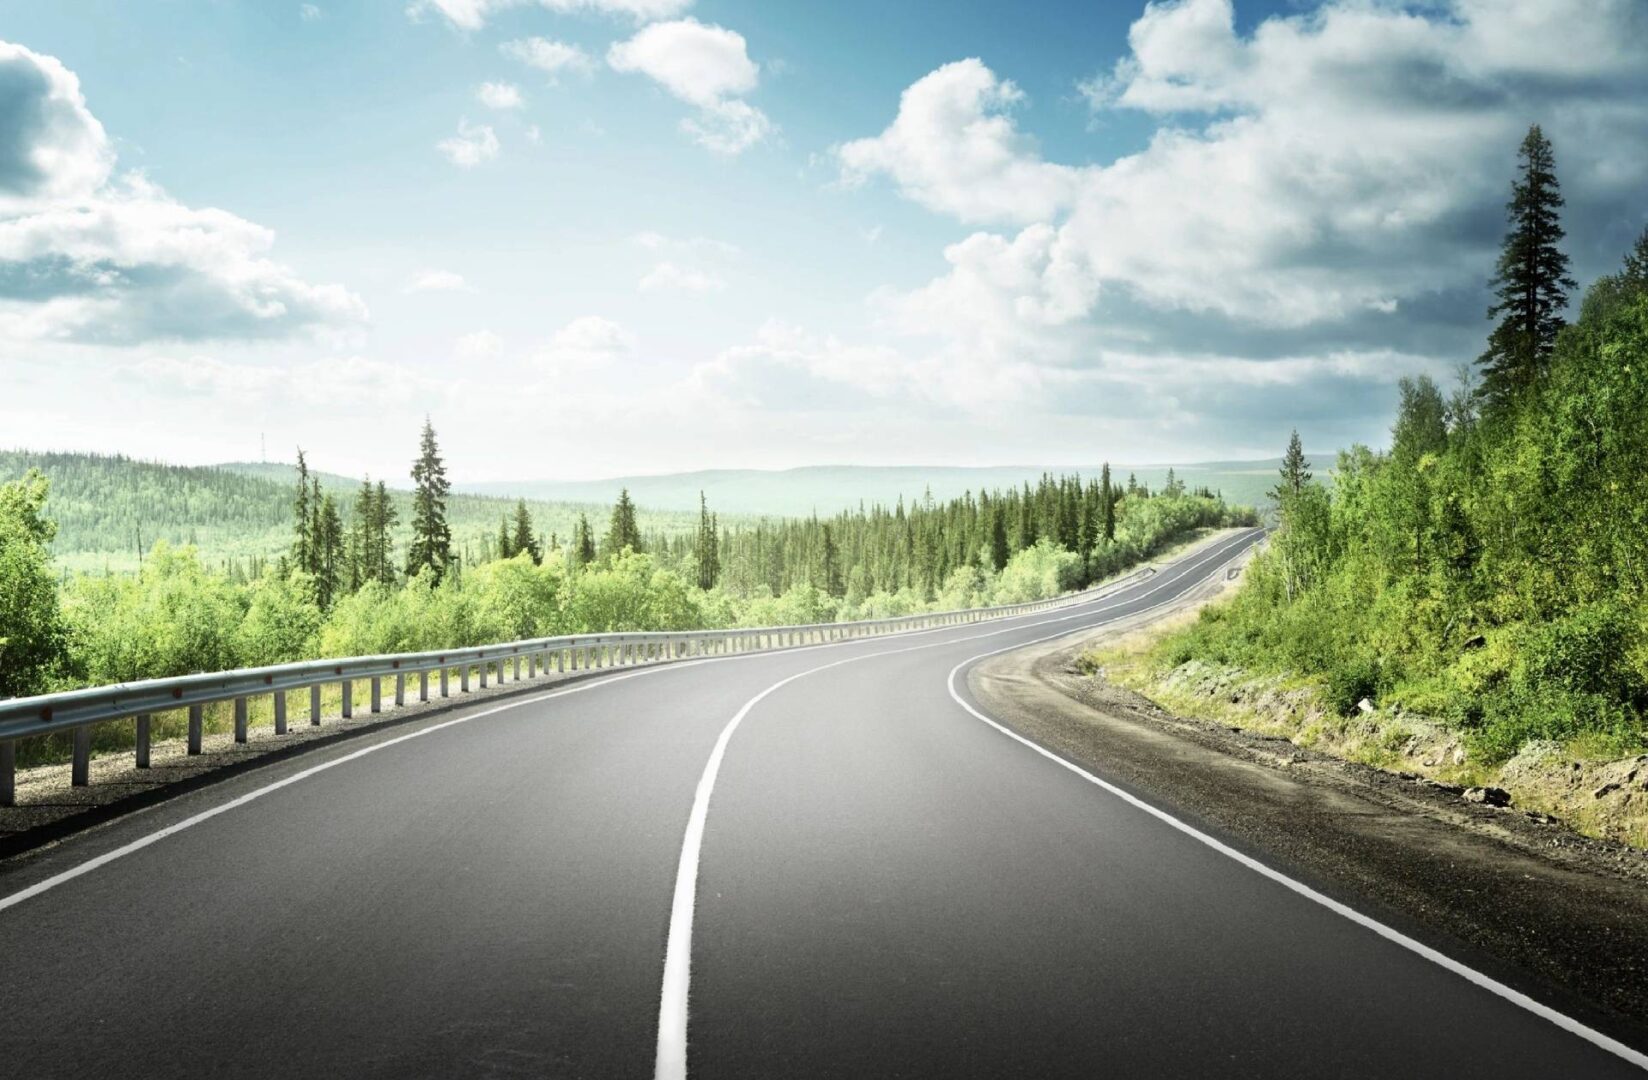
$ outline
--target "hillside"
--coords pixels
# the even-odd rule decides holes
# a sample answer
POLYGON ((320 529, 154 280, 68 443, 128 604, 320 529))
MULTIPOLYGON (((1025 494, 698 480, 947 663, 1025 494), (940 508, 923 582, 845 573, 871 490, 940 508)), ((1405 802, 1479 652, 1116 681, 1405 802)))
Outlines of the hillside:
MULTIPOLYGON (((620 487, 627 487, 639 506, 661 511, 696 511, 700 489, 719 512, 791 516, 830 515, 840 510, 876 503, 892 506, 901 496, 907 505, 921 498, 927 488, 940 501, 973 492, 1033 484, 1044 474, 1074 471, 1052 466, 951 467, 945 466, 817 466, 780 470, 711 470, 652 476, 627 476, 594 481, 523 480, 460 484, 462 490, 486 495, 572 501, 608 501, 620 487)), ((1205 486, 1221 493, 1231 503, 1261 507, 1274 481, 1279 459, 1201 463, 1172 466, 1177 477, 1193 488, 1205 486)), ((1169 465, 1111 465, 1116 482, 1124 485, 1130 472, 1153 489, 1164 485, 1169 465)), ((1097 463, 1074 470, 1097 478, 1097 463)))
MULTIPOLYGON (((52 481, 46 512, 59 526, 52 550, 55 563, 62 571, 127 572, 137 567, 139 547, 148 552, 157 540, 197 546, 208 565, 277 557, 290 545, 292 466, 277 464, 242 464, 208 467, 183 467, 116 456, 0 450, 0 483, 16 479, 34 466, 52 481)), ((496 535, 500 516, 513 510, 515 498, 454 493, 449 504, 449 518, 458 548, 478 553, 485 539, 496 535)), ((568 537, 579 512, 587 512, 598 530, 603 528, 616 486, 583 504, 528 497, 528 504, 539 531, 568 537)), ((686 533, 697 527, 696 502, 692 514, 643 510, 638 520, 643 532, 686 533)), ((346 523, 359 479, 320 472, 322 489, 337 498, 346 523)), ((410 494, 396 489, 393 493, 402 524, 396 532, 397 551, 403 551, 408 532, 410 494)))

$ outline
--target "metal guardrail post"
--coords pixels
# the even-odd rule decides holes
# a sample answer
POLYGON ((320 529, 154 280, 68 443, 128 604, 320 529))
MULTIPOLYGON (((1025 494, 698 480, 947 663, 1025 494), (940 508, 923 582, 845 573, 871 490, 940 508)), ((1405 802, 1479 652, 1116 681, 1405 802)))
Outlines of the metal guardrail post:
POLYGON ((189 706, 188 718, 187 755, 198 755, 202 754, 203 728, 203 704, 194 704, 189 706))
POLYGON ((248 701, 246 697, 242 696, 234 698, 234 742, 242 744, 247 743, 248 733, 248 701))
POLYGON ((321 711, 321 687, 317 684, 310 687, 310 722, 312 726, 319 726, 322 720, 321 711))
POLYGON ((72 753, 71 782, 72 786, 89 786, 90 741, 91 731, 89 725, 82 725, 73 729, 72 740, 72 753))
POLYGON ((151 749, 151 714, 143 713, 136 717, 135 767, 139 769, 146 769, 150 767, 151 749))
POLYGON ((397 672, 395 681, 394 703, 397 708, 405 705, 406 676, 404 672, 397 672))
POLYGON ((374 714, 381 712, 381 677, 375 676, 370 679, 370 712, 374 714))
POLYGON ((353 681, 346 678, 341 684, 341 716, 345 719, 352 718, 352 699, 353 681))
POLYGON ((16 801, 15 794, 16 748, 14 740, 0 741, 0 806, 14 806, 16 801))
POLYGON ((282 690, 276 690, 272 696, 275 731, 276 735, 287 735, 287 703, 286 692, 282 690))
POLYGON ((423 670, 419 672, 419 702, 427 702, 429 698, 429 674, 427 670, 423 670))
POLYGON ((459 666, 459 689, 461 693, 469 693, 469 667, 466 663, 459 666))

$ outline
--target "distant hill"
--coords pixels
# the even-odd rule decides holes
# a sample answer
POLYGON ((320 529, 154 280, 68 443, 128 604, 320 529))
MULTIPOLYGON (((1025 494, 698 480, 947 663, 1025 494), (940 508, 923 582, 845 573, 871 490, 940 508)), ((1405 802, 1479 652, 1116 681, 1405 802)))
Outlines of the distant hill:
MULTIPOLYGON (((459 485, 463 490, 479 494, 608 504, 626 486, 639 506, 661 511, 689 511, 697 509, 700 489, 716 512, 784 516, 827 515, 865 503, 894 504, 901 496, 908 504, 930 489, 935 499, 1035 482, 1046 471, 1056 475, 1073 471, 1097 478, 1098 465, 1075 468, 1066 467, 820 466, 780 470, 711 470, 652 476, 631 476, 593 481, 502 481, 459 485)), ((1177 476, 1193 487, 1206 486, 1223 493, 1228 502, 1258 506, 1266 501, 1265 492, 1274 484, 1281 459, 1203 463, 1172 466, 1177 476)), ((1165 483, 1168 465, 1112 465, 1114 481, 1124 484, 1130 472, 1142 483, 1155 489, 1165 483)))
MULTIPOLYGON (((46 514, 59 524, 52 554, 65 571, 131 571, 137 566, 139 545, 147 552, 157 540, 198 546, 208 564, 276 558, 290 547, 295 470, 290 464, 237 463, 204 467, 184 467, 117 456, 0 450, 0 483, 16 479, 34 466, 52 481, 46 514)), ((513 510, 515 499, 454 492, 447 512, 458 548, 479 552, 483 539, 496 536, 500 517, 513 510)), ((568 539, 579 511, 587 512, 598 533, 604 530, 611 501, 584 504, 527 497, 537 529, 568 539)), ((697 526, 696 503, 691 513, 657 512, 643 507, 638 518, 644 532, 687 533, 697 526)), ((347 525, 359 479, 319 472, 322 489, 337 500, 347 525)), ((395 488, 400 524, 396 534, 396 552, 404 553, 409 534, 410 494, 395 488)))

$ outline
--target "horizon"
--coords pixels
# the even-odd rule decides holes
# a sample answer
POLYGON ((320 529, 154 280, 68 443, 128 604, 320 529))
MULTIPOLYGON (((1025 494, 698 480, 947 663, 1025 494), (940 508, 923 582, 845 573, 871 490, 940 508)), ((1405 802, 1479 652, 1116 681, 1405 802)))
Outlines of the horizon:
POLYGON ((1273 457, 1296 427, 1308 446, 1384 445, 1402 376, 1449 377, 1483 350, 1491 278, 1522 131, 1539 122, 1553 141, 1574 276, 1584 285, 1614 267, 1645 221, 1648 17, 1631 0, 1497 5, 1199 0, 1103 7, 1052 2, 1033 20, 988 4, 884 10, 863 0, 800 12, 741 0, 545 3, 422 0, 378 5, 205 6, 173 19, 135 2, 86 20, 73 3, 10 11, 0 28, 0 63, 16 132, 0 150, 0 357, 11 390, 0 403, 6 441, 182 462, 257 460, 262 437, 349 474, 399 475, 427 412, 465 482, 836 463, 894 467, 1060 460, 1187 462, 1273 457))

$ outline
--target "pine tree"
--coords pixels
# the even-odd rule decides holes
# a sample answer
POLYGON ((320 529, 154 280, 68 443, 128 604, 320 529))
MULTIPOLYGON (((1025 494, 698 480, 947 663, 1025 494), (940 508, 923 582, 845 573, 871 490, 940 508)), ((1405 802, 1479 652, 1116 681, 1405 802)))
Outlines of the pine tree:
POLYGON ((345 542, 343 524, 333 497, 329 494, 321 498, 315 519, 316 561, 315 576, 317 604, 324 610, 329 609, 341 593, 345 556, 345 542))
POLYGON ((515 552, 509 527, 507 516, 500 515, 500 523, 495 545, 496 559, 503 560, 512 558, 515 552))
POLYGON ((603 553, 609 556, 615 556, 628 549, 638 553, 644 549, 637 523, 634 505, 625 487, 621 492, 612 512, 607 534, 603 541, 603 553))
POLYGON ((1291 435, 1288 447, 1280 470, 1280 483, 1268 493, 1280 504, 1298 494, 1311 480, 1310 463, 1305 459, 1300 438, 1295 429, 1291 435))
POLYGON ((1496 301, 1489 309, 1488 318, 1500 318, 1478 363, 1484 371, 1482 388, 1488 408, 1502 407, 1543 375, 1558 332, 1564 324, 1561 314, 1576 283, 1567 276, 1568 258, 1557 246, 1564 236, 1558 213, 1564 203, 1557 180, 1552 147, 1537 125, 1531 127, 1519 150, 1521 176, 1513 185, 1513 195, 1506 208, 1512 226, 1504 241, 1493 282, 1496 301))
POLYGON ((1103 466, 1101 478, 1101 487, 1103 518, 1103 539, 1108 542, 1113 542, 1115 537, 1115 505, 1117 494, 1111 484, 1110 468, 1107 461, 1103 466))
POLYGON ((1006 527, 1005 513, 998 502, 992 506, 990 517, 990 559, 991 567, 996 573, 1004 568, 1010 556, 1009 544, 1006 527))
POLYGON ((394 584, 395 573, 392 555, 392 530, 399 520, 398 513, 389 495, 385 482, 379 479, 376 486, 373 515, 372 579, 385 584, 394 584))
POLYGON ((524 499, 518 499, 514 513, 513 532, 510 538, 510 556, 524 552, 528 553, 534 564, 541 564, 543 557, 543 549, 539 540, 534 536, 531 516, 524 499))
POLYGON ((1619 276, 1623 284, 1628 288, 1639 293, 1648 293, 1648 227, 1645 227, 1631 252, 1626 255, 1623 270, 1619 276))
POLYGON ((412 527, 412 538, 407 557, 407 574, 414 575, 427 568, 438 583, 452 562, 451 535, 446 518, 446 502, 450 489, 431 423, 427 417, 421 435, 419 456, 411 471, 414 484, 412 527))
POLYGON ((349 531, 348 552, 348 586, 351 591, 356 591, 366 582, 374 578, 373 532, 375 513, 376 493, 368 476, 364 481, 356 496, 352 509, 353 522, 349 531))
POLYGON ((311 482, 304 451, 299 447, 297 451, 297 492, 293 503, 294 521, 294 540, 292 548, 292 563, 299 571, 312 572, 314 561, 313 555, 314 541, 312 530, 313 511, 310 501, 311 482))
POLYGON ((702 490, 700 496, 700 519, 695 544, 698 588, 707 591, 714 588, 720 576, 719 539, 717 523, 707 510, 707 498, 702 490))
POLYGON ((840 597, 845 595, 845 587, 841 567, 840 553, 830 525, 826 522, 822 527, 822 536, 816 585, 831 597, 840 597))

